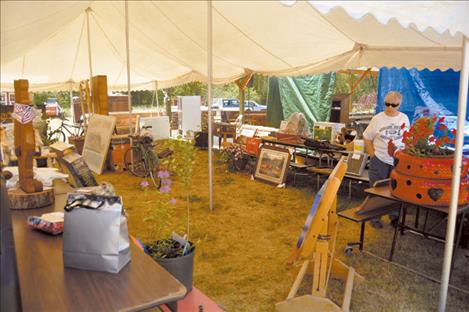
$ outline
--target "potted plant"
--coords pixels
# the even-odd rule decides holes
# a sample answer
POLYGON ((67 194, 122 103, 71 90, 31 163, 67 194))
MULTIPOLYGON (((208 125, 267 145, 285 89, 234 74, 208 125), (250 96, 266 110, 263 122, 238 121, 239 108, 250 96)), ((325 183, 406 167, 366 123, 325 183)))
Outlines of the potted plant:
POLYGON ((166 142, 165 146, 169 148, 173 151, 173 156, 162 160, 163 164, 170 170, 160 170, 157 175, 161 180, 161 187, 159 190, 159 196, 156 202, 152 201, 153 206, 150 215, 143 221, 150 221, 155 224, 151 236, 158 239, 149 241, 144 244, 146 252, 184 285, 190 292, 192 288, 193 272, 195 249, 195 245, 189 241, 190 217, 190 210, 189 203, 192 173, 195 160, 195 149, 193 140, 184 140, 180 137, 176 140, 171 140, 166 142), (171 224, 173 207, 176 203, 176 199, 170 196, 172 181, 170 171, 176 175, 184 188, 187 208, 186 223, 186 234, 183 238, 174 233, 170 234, 172 225, 171 224))
POLYGON ((240 171, 244 170, 247 164, 248 160, 248 159, 243 151, 242 147, 238 144, 233 144, 222 150, 222 159, 228 166, 228 171, 232 172, 236 171, 240 171))
MULTIPOLYGON (((443 123, 445 118, 438 118, 435 116, 418 118, 409 129, 403 133, 403 141, 406 149, 396 152, 394 169, 391 174, 391 180, 392 194, 395 196, 417 204, 440 206, 449 205, 451 189, 453 165, 453 151, 447 147, 455 142, 456 129, 449 130, 443 123)), ((469 196, 469 179, 467 176, 469 168, 469 158, 463 158, 463 163, 461 175, 461 186, 458 200, 458 204, 463 204, 468 202, 469 196)))

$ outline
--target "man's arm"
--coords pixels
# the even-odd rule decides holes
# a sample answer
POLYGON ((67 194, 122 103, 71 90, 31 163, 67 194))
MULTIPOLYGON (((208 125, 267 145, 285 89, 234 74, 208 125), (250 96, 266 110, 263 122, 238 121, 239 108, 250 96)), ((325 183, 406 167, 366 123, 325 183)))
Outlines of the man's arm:
POLYGON ((373 142, 370 140, 364 139, 366 150, 370 157, 370 158, 374 156, 375 154, 374 148, 373 146, 373 142))

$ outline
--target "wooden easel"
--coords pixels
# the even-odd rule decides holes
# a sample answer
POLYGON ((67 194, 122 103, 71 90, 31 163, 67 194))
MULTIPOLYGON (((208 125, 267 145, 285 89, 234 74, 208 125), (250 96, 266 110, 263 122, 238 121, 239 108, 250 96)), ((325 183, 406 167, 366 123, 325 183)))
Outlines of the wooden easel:
POLYGON ((337 200, 336 195, 347 169, 344 157, 342 157, 330 175, 325 185, 318 194, 312 207, 299 240, 289 259, 289 263, 294 263, 301 259, 305 259, 288 295, 287 300, 276 304, 276 311, 280 312, 311 311, 349 311, 354 278, 355 274, 362 279, 353 268, 347 266, 342 262, 334 258, 338 219, 336 212, 336 206, 337 200), (347 281, 346 282, 342 308, 326 297, 328 282, 331 277, 347 281), (312 291, 310 295, 295 297, 303 279, 308 271, 312 276, 312 291))

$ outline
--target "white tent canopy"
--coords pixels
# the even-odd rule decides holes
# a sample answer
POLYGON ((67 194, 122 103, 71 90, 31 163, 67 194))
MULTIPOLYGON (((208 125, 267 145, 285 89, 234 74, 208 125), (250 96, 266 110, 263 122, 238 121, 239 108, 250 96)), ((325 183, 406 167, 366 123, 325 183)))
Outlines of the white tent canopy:
MULTIPOLYGON (((240 78, 248 70, 268 75, 299 75, 335 71, 341 69, 377 66, 460 70, 462 34, 469 35, 469 2, 363 2, 355 2, 229 1, 214 1, 213 6, 213 71, 214 83, 225 83, 240 78)), ((77 82, 89 77, 87 33, 85 9, 90 7, 90 33, 93 74, 107 75, 110 89, 126 89, 124 2, 118 1, 1 1, 1 89, 11 89, 13 79, 29 78, 31 90, 66 90, 77 87, 77 82)), ((207 38, 206 25, 207 12, 205 1, 129 1, 131 72, 133 89, 155 89, 155 80, 160 89, 196 80, 206 81, 207 38)))

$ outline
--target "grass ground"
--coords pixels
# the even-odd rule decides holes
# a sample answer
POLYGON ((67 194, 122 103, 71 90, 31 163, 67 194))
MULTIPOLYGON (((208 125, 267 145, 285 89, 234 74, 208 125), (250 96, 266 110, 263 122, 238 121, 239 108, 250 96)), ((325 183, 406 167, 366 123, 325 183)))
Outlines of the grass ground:
MULTIPOLYGON (((209 296, 227 311, 273 311, 275 303, 285 299, 296 275, 296 270, 285 265, 286 260, 295 244, 312 202, 315 190, 311 185, 301 188, 288 187, 281 189, 253 180, 245 173, 226 173, 225 165, 217 163, 214 168, 214 211, 209 211, 208 194, 207 151, 198 151, 196 169, 192 183, 190 209, 190 239, 196 243, 194 285, 209 296)), ((337 258, 354 267, 367 281, 355 285, 352 297, 352 311, 436 311, 438 305, 439 285, 394 265, 382 261, 367 253, 344 256, 343 251, 347 242, 359 240, 359 225, 340 218, 336 254, 337 258)), ((122 195, 129 218, 129 232, 145 241, 157 238, 151 236, 159 222, 144 222, 152 205, 160 194, 156 191, 142 192, 139 187, 141 179, 125 173, 107 173, 97 178, 112 183, 118 193, 122 195)), ((400 237, 395 254, 396 262, 436 278, 440 277, 444 245, 409 234, 400 237)), ((365 237, 365 249, 374 254, 386 258, 391 244, 393 229, 384 217, 384 229, 376 230, 367 225, 365 237)), ((171 221, 175 229, 184 228, 186 212, 185 194, 176 177, 173 182, 172 194, 177 200, 171 221)), ((469 280, 468 259, 459 252, 451 283, 459 287, 468 289, 469 280)), ((469 311, 469 294, 450 288, 447 311, 469 311)), ((343 287, 339 282, 331 282, 328 295, 337 302, 341 302, 343 287)), ((339 193, 338 210, 358 205, 362 198, 350 200, 345 196, 339 193)))

